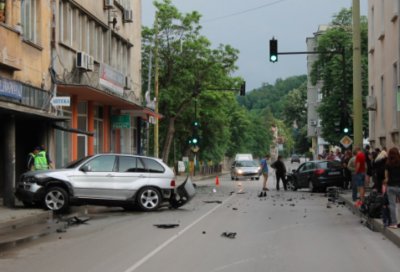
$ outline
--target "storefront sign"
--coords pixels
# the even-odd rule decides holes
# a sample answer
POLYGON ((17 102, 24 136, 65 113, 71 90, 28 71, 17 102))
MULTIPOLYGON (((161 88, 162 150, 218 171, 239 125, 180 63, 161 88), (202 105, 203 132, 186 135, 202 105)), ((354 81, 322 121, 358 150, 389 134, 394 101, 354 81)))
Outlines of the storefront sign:
POLYGON ((21 84, 18 82, 2 78, 0 78, 0 96, 4 96, 20 100, 22 99, 22 84, 21 84))
POLYGON ((117 94, 121 96, 123 96, 124 89, 125 85, 125 75, 108 65, 103 63, 101 63, 99 71, 100 71, 99 81, 100 85, 108 90, 117 94))
POLYGON ((68 106, 66 107, 70 106, 70 97, 64 96, 60 96, 58 97, 53 97, 50 102, 53 106, 68 106))
POLYGON ((111 119, 112 127, 114 129, 127 128, 131 128, 131 122, 130 115, 114 115, 110 117, 112 118, 111 119))

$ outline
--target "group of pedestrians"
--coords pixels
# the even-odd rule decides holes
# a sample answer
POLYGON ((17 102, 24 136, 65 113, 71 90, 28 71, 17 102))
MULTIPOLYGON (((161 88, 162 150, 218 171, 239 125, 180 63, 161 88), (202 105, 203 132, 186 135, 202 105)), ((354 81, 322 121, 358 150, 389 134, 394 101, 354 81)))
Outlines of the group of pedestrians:
POLYGON ((359 147, 355 147, 353 151, 353 155, 348 161, 344 160, 342 161, 346 172, 346 170, 350 172, 352 184, 352 197, 356 207, 361 207, 365 202, 365 194, 366 188, 370 188, 380 194, 387 194, 389 204, 390 216, 390 221, 389 228, 398 228, 397 213, 396 207, 397 199, 400 199, 400 153, 397 147, 391 147, 387 153, 386 148, 376 149, 371 153, 370 148, 367 144, 364 151, 359 147), (372 180, 373 186, 369 186, 372 180))

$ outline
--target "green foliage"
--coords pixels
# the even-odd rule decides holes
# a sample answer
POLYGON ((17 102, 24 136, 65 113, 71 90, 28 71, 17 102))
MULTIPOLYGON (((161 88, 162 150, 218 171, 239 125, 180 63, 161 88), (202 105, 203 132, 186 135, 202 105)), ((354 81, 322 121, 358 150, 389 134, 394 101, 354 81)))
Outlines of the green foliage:
MULTIPOLYGON (((322 129, 322 135, 325 140, 333 144, 337 144, 343 135, 335 131, 335 123, 339 123, 341 127, 346 126, 353 127, 352 114, 353 97, 352 68, 352 15, 350 9, 342 9, 334 18, 328 30, 322 33, 318 38, 318 45, 317 50, 323 52, 342 52, 339 54, 335 53, 329 54, 319 54, 318 59, 314 64, 312 72, 312 83, 315 84, 319 81, 323 82, 322 92, 323 98, 318 109, 318 112, 320 116, 322 129)), ((361 17, 361 45, 362 67, 362 85, 363 97, 365 100, 368 90, 367 82, 368 78, 368 56, 367 47, 368 43, 367 24, 367 18, 361 17)), ((367 111, 363 109, 363 128, 366 129, 368 125, 367 111)))

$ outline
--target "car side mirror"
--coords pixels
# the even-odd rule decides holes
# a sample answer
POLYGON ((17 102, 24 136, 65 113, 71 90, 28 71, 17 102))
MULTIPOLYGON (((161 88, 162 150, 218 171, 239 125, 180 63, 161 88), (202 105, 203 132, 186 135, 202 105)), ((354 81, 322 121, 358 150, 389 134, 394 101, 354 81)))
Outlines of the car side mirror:
POLYGON ((86 173, 87 172, 91 172, 91 168, 90 165, 85 165, 80 168, 81 171, 86 173))

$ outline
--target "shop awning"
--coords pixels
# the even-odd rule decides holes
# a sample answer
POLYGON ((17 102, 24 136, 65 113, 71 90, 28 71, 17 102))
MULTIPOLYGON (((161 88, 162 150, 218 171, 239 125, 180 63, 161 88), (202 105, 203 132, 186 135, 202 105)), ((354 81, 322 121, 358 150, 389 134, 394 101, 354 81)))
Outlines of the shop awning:
POLYGON ((53 127, 56 129, 72 133, 82 134, 90 136, 94 136, 94 132, 85 131, 80 129, 73 128, 69 128, 61 126, 54 124, 53 123, 53 127))
POLYGON ((154 112, 154 111, 150 109, 136 104, 123 98, 107 92, 102 90, 97 89, 87 85, 62 84, 58 84, 57 88, 59 95, 76 96, 79 101, 95 101, 101 104, 111 106, 123 110, 131 111, 135 115, 147 120, 149 115, 155 118, 161 119, 163 116, 154 112))

